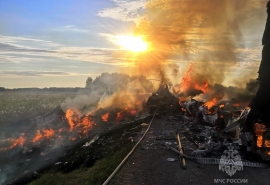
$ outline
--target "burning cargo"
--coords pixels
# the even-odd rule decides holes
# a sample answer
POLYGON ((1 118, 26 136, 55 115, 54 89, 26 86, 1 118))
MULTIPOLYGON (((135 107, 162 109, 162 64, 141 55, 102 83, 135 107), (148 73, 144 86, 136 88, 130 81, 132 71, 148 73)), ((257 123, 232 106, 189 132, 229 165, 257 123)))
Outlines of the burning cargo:
POLYGON ((174 112, 178 110, 179 112, 180 105, 179 107, 178 101, 179 101, 177 97, 176 97, 169 91, 168 86, 166 83, 165 85, 161 86, 160 87, 157 92, 152 93, 152 96, 149 97, 147 101, 147 105, 149 108, 149 113, 152 114, 153 114, 157 109, 159 113, 167 114, 165 113, 169 112, 174 112))

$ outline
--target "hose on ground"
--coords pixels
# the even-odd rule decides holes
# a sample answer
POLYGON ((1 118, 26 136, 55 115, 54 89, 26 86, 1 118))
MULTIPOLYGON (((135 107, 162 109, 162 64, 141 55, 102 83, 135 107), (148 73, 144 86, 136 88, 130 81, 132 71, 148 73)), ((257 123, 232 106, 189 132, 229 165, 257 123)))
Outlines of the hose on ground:
POLYGON ((159 108, 161 107, 159 105, 154 113, 152 118, 150 122, 148 127, 143 135, 140 139, 128 154, 121 162, 117 167, 107 179, 103 184, 103 185, 107 185, 110 181, 120 169, 123 165, 133 153, 136 149, 138 145, 139 145, 146 135, 151 127, 153 121, 159 108))

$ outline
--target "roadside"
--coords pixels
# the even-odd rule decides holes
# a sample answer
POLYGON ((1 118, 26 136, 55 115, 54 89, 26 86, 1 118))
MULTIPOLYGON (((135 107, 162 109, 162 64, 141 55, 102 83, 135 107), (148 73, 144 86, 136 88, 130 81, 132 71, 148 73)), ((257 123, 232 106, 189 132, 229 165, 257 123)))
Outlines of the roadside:
MULTIPOLYGON (((248 182, 241 184, 258 185, 256 184, 265 185, 270 184, 270 177, 269 179, 270 170, 265 168, 259 168, 243 167, 243 171, 238 171, 231 177, 226 173, 219 170, 219 165, 202 165, 186 159, 187 166, 186 170, 182 169, 181 166, 178 155, 172 151, 169 150, 164 147, 164 141, 176 147, 176 140, 171 133, 176 130, 180 130, 182 123, 176 120, 169 120, 165 118, 162 119, 155 119, 151 129, 137 149, 134 153, 109 184, 114 185, 118 184, 129 185, 147 184, 148 185, 162 185, 166 184, 171 185, 187 184, 198 185, 219 184, 225 182, 229 184, 240 184, 240 180, 245 179, 241 182, 248 182), (167 161, 175 159, 177 161, 167 161)), ((182 140, 184 147, 194 147, 184 136, 182 140)), ((189 153, 186 149, 185 153, 189 153)), ((143 134, 143 130, 141 134, 143 134)))

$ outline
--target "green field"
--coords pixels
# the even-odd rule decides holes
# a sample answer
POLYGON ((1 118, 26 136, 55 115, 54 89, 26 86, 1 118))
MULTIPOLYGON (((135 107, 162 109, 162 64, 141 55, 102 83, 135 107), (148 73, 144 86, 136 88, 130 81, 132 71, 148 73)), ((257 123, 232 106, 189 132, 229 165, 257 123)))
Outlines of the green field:
POLYGON ((67 97, 71 97, 71 98, 76 96, 76 92, 37 92, 27 91, 23 92, 9 91, 0 92, 0 128, 9 124, 15 122, 19 121, 23 119, 30 119, 42 113, 52 110, 63 102, 67 97))

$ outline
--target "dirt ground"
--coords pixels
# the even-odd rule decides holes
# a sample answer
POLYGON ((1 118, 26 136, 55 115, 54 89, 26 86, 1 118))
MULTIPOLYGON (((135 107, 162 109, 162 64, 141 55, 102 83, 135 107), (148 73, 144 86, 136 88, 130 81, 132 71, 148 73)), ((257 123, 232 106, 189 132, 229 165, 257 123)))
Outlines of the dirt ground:
MULTIPOLYGON (((133 154, 116 175, 109 184, 138 185, 184 185, 188 184, 195 185, 224 184, 237 184, 260 185, 270 185, 270 168, 259 168, 243 167, 243 171, 238 171, 231 177, 225 172, 220 171, 218 165, 202 165, 186 159, 187 166, 186 170, 182 169, 178 154, 165 148, 162 143, 167 142, 172 144, 172 146, 176 146, 176 140, 170 132, 177 129, 179 130, 185 128, 180 124, 184 124, 174 119, 160 118, 154 120, 153 124, 149 132, 133 154), (168 161, 168 158, 176 159, 176 161, 168 161)), ((184 146, 196 147, 183 138, 182 137, 182 142, 184 146)), ((141 136, 146 128, 139 134, 141 136)), ((188 153, 188 150, 183 152, 188 153)))

